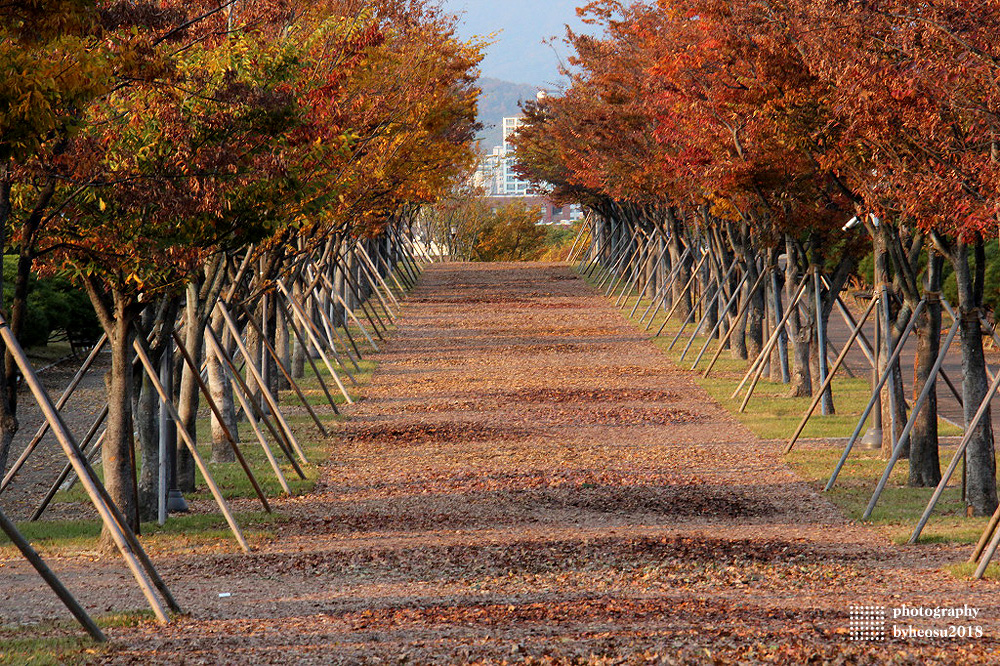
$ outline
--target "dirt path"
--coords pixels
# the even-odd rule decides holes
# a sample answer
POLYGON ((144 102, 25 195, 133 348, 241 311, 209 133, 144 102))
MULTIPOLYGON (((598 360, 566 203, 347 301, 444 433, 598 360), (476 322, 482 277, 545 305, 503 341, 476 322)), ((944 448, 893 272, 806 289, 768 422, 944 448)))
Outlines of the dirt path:
MULTIPOLYGON (((608 304, 560 265, 433 265, 407 304, 400 331, 383 352, 377 376, 343 430, 317 494, 276 503, 290 517, 277 538, 254 553, 161 557, 157 564, 191 616, 166 627, 113 628, 114 649, 101 660, 116 663, 545 663, 806 662, 810 659, 880 662, 892 654, 903 663, 989 663, 998 648, 1000 608, 996 584, 958 581, 940 568, 961 559, 963 551, 937 546, 899 547, 869 528, 851 525, 788 470, 772 445, 761 443, 725 413, 608 304), (849 641, 849 606, 976 606, 986 639, 891 639, 881 643, 849 641)), ((80 560, 58 561, 57 569, 95 610, 142 607, 119 569, 80 560), (78 574, 87 568, 103 575, 85 586, 78 574)), ((29 611, 21 597, 42 598, 25 566, 7 562, 0 619, 17 619, 58 607, 46 598, 29 611)), ((946 620, 914 620, 915 628, 947 626, 946 620)))

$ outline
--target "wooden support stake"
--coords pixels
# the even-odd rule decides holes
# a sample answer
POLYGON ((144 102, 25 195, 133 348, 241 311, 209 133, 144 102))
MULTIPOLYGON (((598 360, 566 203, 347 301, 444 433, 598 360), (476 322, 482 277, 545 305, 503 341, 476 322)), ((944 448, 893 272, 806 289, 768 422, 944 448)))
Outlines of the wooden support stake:
MULTIPOLYGON (((768 269, 760 271, 758 279, 748 293, 737 314, 732 320, 715 353, 708 366, 704 372, 702 377, 708 377, 721 355, 725 347, 737 330, 737 324, 749 308, 752 297, 761 286, 767 273, 768 269)), ((738 288, 733 295, 734 298, 740 295, 738 288)))
MULTIPOLYGON (((701 360, 711 342, 725 321, 725 317, 732 305, 739 296, 742 288, 749 278, 749 274, 745 273, 738 284, 723 308, 723 313, 718 319, 713 329, 708 335, 705 342, 690 369, 693 371, 701 360)), ((754 286, 753 292, 767 273, 763 270, 758 278, 758 282, 754 286)))
POLYGON ((106 642, 107 638, 97 625, 48 566, 2 510, 0 510, 0 528, 54 592, 80 624, 96 642, 106 642))
POLYGON ((872 395, 851 437, 848 442, 840 459, 824 490, 829 491, 833 486, 854 445, 861 433, 874 405, 878 401, 880 391, 892 373, 892 365, 902 352, 904 345, 910 334, 916 322, 917 318, 925 306, 926 302, 921 300, 910 317, 908 323, 889 357, 886 369, 881 375, 873 390, 872 395))
POLYGON ((276 400, 260 373, 252 361, 253 357, 243 342, 240 332, 227 309, 220 301, 216 306, 221 313, 226 324, 229 329, 240 352, 246 360, 246 367, 269 407, 273 415, 281 427, 289 444, 303 464, 308 464, 308 460, 284 417, 276 400))
MULTIPOLYGON (((929 518, 965 452, 976 428, 981 421, 1000 385, 1000 372, 998 372, 984 398, 981 402, 971 422, 966 428, 963 438, 946 471, 925 508, 924 512, 908 542, 910 544, 916 544, 929 518)), ((982 568, 985 572, 985 567, 981 562, 982 568)))
MULTIPOLYGON (((808 273, 802 280, 781 321, 776 325, 775 330, 763 348, 748 369, 730 399, 735 399, 753 373, 758 379, 762 371, 764 361, 768 356, 774 343, 803 295, 809 277, 808 273)), ((748 294, 746 306, 753 298, 748 294)), ((752 394, 752 387, 748 394, 752 394)))
MULTIPOLYGON (((685 285, 682 291, 687 292, 690 288, 693 282, 697 277, 701 267, 710 254, 706 251, 694 268, 691 276, 685 285)), ((661 324, 654 337, 659 337, 666 325, 672 317, 674 313, 680 305, 682 299, 677 299, 661 324)), ((651 319, 649 323, 651 327, 653 319, 651 319)))
POLYGON ((271 513, 270 505, 253 472, 246 461, 235 437, 226 423, 222 413, 201 376, 199 368, 184 345, 182 340, 175 330, 172 335, 176 348, 181 354, 185 362, 191 371, 201 392, 223 431, 225 437, 237 460, 254 489, 263 508, 266 513, 271 513))
POLYGON ((819 391, 814 395, 811 403, 784 450, 784 455, 789 453, 806 426, 827 387, 831 383, 836 373, 859 334, 862 327, 866 322, 872 311, 878 302, 877 296, 873 296, 860 321, 855 323, 847 342, 838 356, 819 391))
POLYGON ((237 542, 245 552, 250 552, 250 547, 244 538, 221 492, 199 452, 195 443, 187 431, 179 414, 173 404, 171 397, 167 395, 159 379, 159 374, 149 359, 142 341, 137 336, 133 343, 134 349, 162 402, 177 426, 177 430, 179 435, 191 454, 207 485, 237 542))
MULTIPOLYGON (((270 421, 253 398, 253 392, 242 376, 233 359, 224 348, 213 329, 209 326, 206 330, 208 339, 216 353, 223 359, 230 371, 231 376, 237 383, 239 390, 234 392, 244 412, 251 423, 255 421, 263 422, 268 429, 280 449, 301 479, 305 480, 306 476, 295 459, 291 446, 283 432, 270 421)), ((270 450, 265 441, 261 441, 266 451, 270 450)))
POLYGON ((912 408, 911 413, 903 430, 894 444, 890 458, 863 515, 863 520, 869 519, 887 483, 895 464, 902 452, 904 442, 909 435, 920 411, 930 393, 945 357, 955 336, 959 329, 959 321, 955 320, 953 323, 946 340, 936 359, 928 378, 912 408))
POLYGON ((70 432, 52 403, 23 350, 10 329, 5 319, 0 314, 0 336, 14 359, 53 432, 74 468, 108 532, 118 548, 158 621, 164 624, 168 622, 167 614, 157 598, 154 584, 171 608, 179 610, 179 606, 156 573, 123 516, 114 504, 80 452, 70 432))
POLYGON ((314 332, 311 327, 309 318, 300 304, 294 298, 282 281, 278 280, 277 285, 282 292, 286 300, 302 323, 302 326, 310 340, 316 349, 342 394, 348 404, 353 404, 353 400, 347 391, 344 385, 329 359, 323 350, 323 345, 314 332))
POLYGON ((264 335, 260 328, 254 320, 245 306, 241 306, 249 324, 256 332, 280 371, 312 418, 319 432, 323 437, 327 437, 328 433, 316 413, 298 385, 293 378, 274 349, 264 335))
MULTIPOLYGON (((93 348, 56 403, 55 408, 61 411, 75 391, 80 382, 86 374, 107 342, 107 335, 103 333, 98 342, 93 348)), ((0 494, 10 484, 20 469, 48 431, 50 426, 46 420, 38 429, 32 439, 4 477, 0 485, 0 494)))

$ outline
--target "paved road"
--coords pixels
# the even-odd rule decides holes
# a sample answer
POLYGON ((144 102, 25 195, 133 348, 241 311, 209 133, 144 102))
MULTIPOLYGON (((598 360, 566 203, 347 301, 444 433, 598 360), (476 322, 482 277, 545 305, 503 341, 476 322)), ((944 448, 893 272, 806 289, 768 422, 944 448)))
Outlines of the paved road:
MULTIPOLYGON (((961 406, 955 395, 942 379, 938 383, 937 391, 939 416, 960 427, 965 423, 961 406)), ((915 336, 911 335, 900 356, 904 385, 910 405, 923 387, 914 385, 914 359, 917 345, 915 336)), ((962 388, 961 348, 957 334, 943 364, 943 370, 960 396, 962 388)), ((830 318, 830 338, 838 353, 850 336, 851 327, 836 309, 830 318)), ((856 342, 845 361, 854 373, 860 376, 870 376, 872 366, 856 342)), ((1000 433, 1000 394, 992 400, 992 416, 995 432, 1000 433)), ((987 360, 992 371, 1000 362, 1000 354, 987 342, 987 360)), ((874 312, 863 330, 869 344, 875 344, 874 312)), ((868 303, 865 301, 859 308, 853 298, 846 298, 845 303, 852 311, 855 318, 860 317, 868 303)), ((942 334, 942 345, 952 322, 945 313, 942 334)), ((832 365, 836 357, 836 353, 831 352, 829 361, 832 365)))

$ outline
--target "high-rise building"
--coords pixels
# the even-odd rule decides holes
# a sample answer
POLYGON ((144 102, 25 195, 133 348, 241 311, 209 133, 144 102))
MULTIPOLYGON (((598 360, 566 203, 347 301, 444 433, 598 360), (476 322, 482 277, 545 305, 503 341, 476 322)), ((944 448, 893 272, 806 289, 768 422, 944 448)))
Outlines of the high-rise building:
POLYGON ((473 178, 473 184, 483 190, 485 196, 489 198, 517 197, 534 206, 539 206, 539 219, 541 224, 566 224, 579 219, 584 215, 578 203, 567 206, 556 206, 543 194, 529 193, 530 182, 519 178, 514 170, 516 159, 515 151, 510 139, 523 122, 523 117, 505 117, 502 121, 502 145, 493 147, 491 153, 484 156, 473 178))
POLYGON ((520 125, 523 119, 519 117, 504 117, 503 122, 503 142, 501 146, 494 147, 491 153, 484 157, 474 177, 475 184, 483 188, 487 196, 503 196, 522 197, 528 195, 529 183, 517 177, 514 171, 515 157, 513 147, 509 142, 510 138, 520 125))

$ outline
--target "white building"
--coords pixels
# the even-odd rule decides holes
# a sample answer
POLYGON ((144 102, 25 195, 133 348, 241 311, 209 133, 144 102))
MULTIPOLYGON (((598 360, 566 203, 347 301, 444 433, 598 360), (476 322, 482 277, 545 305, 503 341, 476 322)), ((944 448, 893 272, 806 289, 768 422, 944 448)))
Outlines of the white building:
POLYGON ((529 182, 518 177, 514 170, 516 158, 510 139, 522 123, 523 117, 505 117, 502 122, 502 145, 494 147, 490 154, 484 156, 473 178, 473 184, 482 189, 487 198, 517 197, 532 201, 540 206, 540 224, 568 223, 583 218, 582 208, 577 204, 566 206, 556 206, 544 195, 529 194, 529 182))
POLYGON ((522 197, 528 195, 529 183, 517 177, 514 171, 515 157, 513 147, 509 142, 510 138, 520 125, 523 119, 519 117, 505 117, 503 121, 503 142, 501 146, 494 147, 491 153, 484 157, 474 176, 474 184, 483 188, 487 196, 501 196, 522 197))

